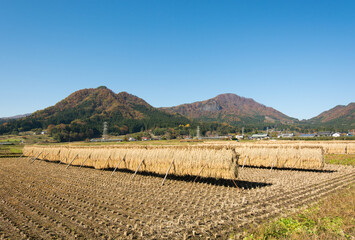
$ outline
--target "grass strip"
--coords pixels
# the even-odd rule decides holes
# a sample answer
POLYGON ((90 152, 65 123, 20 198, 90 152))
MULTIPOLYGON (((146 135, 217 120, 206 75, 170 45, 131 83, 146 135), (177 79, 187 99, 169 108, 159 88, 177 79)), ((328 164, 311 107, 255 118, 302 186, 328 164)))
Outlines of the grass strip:
POLYGON ((351 184, 345 188, 330 195, 313 206, 299 213, 286 218, 280 218, 260 227, 250 229, 249 231, 245 232, 244 240, 263 239, 355 239, 355 184, 351 184))
POLYGON ((355 166, 355 154, 327 154, 329 155, 325 155, 325 162, 329 164, 346 165, 348 165, 355 166))

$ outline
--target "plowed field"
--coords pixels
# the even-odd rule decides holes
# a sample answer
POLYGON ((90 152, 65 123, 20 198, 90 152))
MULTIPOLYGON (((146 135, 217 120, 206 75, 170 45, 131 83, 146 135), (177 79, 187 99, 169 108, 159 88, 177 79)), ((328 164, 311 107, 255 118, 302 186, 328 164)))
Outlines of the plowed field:
POLYGON ((227 238, 232 233, 240 232, 250 224, 259 223, 274 216, 285 214, 315 201, 327 194, 355 181, 355 168, 343 166, 327 165, 325 171, 274 170, 253 168, 240 169, 240 176, 237 182, 239 191, 231 181, 207 179, 200 179, 194 183, 190 177, 169 177, 162 187, 162 176, 145 174, 138 174, 132 181, 132 172, 115 172, 111 178, 111 171, 102 171, 88 168, 70 167, 66 169, 65 165, 41 161, 36 161, 32 164, 24 158, 17 160, 13 158, 0 158, 0 239, 40 239, 151 239, 218 238, 227 238))

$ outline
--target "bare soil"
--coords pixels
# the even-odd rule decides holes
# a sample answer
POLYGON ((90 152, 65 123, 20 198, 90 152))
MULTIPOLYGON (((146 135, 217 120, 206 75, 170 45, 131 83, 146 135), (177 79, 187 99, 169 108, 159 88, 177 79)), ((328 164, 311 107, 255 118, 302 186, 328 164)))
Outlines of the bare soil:
POLYGON ((221 238, 225 239, 231 236, 239 238, 244 229, 254 224, 258 224, 273 217, 283 215, 315 202, 322 197, 355 181, 355 168, 351 166, 326 165, 326 171, 275 170, 254 168, 240 169, 240 176, 236 182, 239 188, 235 187, 233 181, 209 179, 199 179, 193 183, 194 177, 178 177, 170 176, 162 187, 163 176, 148 174, 137 174, 132 181, 132 172, 115 172, 111 178, 111 171, 102 171, 89 168, 69 167, 51 162, 36 161, 32 164, 26 159, 0 158, 0 239, 150 239, 221 238))

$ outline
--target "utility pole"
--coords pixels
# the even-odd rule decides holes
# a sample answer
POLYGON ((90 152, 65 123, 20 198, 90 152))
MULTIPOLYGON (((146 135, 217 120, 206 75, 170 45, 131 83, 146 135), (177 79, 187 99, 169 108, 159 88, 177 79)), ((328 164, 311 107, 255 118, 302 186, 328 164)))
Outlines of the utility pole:
POLYGON ((244 139, 244 127, 242 127, 242 135, 244 139))
POLYGON ((201 139, 200 132, 200 128, 201 127, 197 126, 197 131, 196 135, 197 139, 201 139))
POLYGON ((102 139, 105 141, 107 137, 107 122, 104 122, 103 127, 103 132, 102 139))

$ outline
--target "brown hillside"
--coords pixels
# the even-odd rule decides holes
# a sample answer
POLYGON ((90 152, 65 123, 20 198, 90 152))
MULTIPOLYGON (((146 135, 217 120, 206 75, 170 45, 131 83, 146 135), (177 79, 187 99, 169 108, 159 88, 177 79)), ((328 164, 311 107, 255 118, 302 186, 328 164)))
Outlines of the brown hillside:
POLYGON ((136 119, 140 119, 144 117, 143 113, 134 109, 135 106, 140 105, 144 106, 148 109, 152 109, 154 108, 142 99, 130 94, 126 92, 121 92, 116 94, 111 90, 104 87, 98 87, 100 88, 83 89, 75 92, 56 104, 43 110, 38 111, 33 114, 34 117, 38 117, 44 119, 55 116, 66 110, 76 109, 82 113, 88 114, 92 118, 98 116, 110 116, 114 114, 120 114, 123 118, 136 119))
POLYGON ((355 125, 355 103, 351 103, 346 106, 342 105, 339 105, 329 110, 324 112, 317 116, 309 120, 312 121, 310 122, 317 123, 338 122, 347 122, 353 124, 351 125, 355 125))
POLYGON ((241 97, 235 94, 228 93, 219 95, 211 99, 206 100, 189 104, 185 104, 173 107, 167 108, 162 108, 165 110, 172 113, 179 113, 189 118, 195 119, 204 118, 228 121, 229 122, 237 121, 241 121, 244 119, 257 119, 258 121, 273 122, 273 121, 290 122, 294 121, 296 119, 291 118, 272 108, 258 103, 252 99, 248 98, 241 97))

